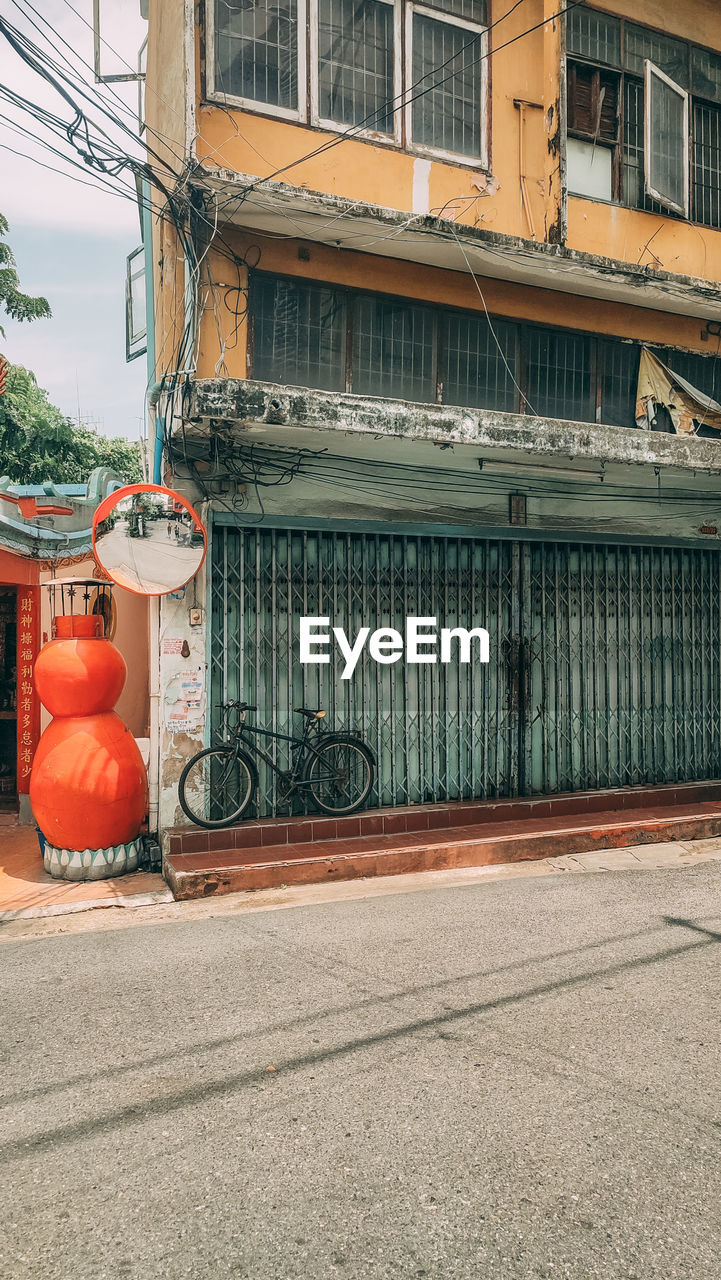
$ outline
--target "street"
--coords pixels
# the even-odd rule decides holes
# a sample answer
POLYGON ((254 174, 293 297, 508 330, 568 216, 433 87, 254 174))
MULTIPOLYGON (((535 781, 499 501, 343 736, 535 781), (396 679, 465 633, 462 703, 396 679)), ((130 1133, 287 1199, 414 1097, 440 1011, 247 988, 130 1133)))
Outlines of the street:
POLYGON ((251 1280, 551 1278, 665 1280, 719 1276, 719 989, 721 869, 711 863, 690 869, 532 878, 249 914, 207 918, 4 942, 0 931, 3 1035, 2 1196, 0 1202, 0 1272, 6 1280, 151 1280, 156 1277, 251 1280))

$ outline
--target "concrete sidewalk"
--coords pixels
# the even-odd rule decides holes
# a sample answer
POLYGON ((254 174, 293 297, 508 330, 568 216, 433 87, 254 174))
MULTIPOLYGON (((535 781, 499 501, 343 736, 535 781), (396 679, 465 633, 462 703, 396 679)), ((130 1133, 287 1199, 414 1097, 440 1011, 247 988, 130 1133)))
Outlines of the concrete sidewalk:
POLYGON ((123 880, 100 882, 95 886, 66 886, 91 890, 107 886, 104 897, 93 900, 90 894, 74 901, 48 903, 46 907, 0 912, 0 943, 63 934, 220 917, 414 893, 515 879, 620 871, 645 871, 689 869, 707 862, 721 860, 721 838, 715 837, 702 840, 599 850, 539 860, 319 884, 300 885, 230 894, 207 900, 175 901, 160 876, 126 876, 125 881, 153 881, 153 892, 138 892, 136 882, 123 893, 123 880))

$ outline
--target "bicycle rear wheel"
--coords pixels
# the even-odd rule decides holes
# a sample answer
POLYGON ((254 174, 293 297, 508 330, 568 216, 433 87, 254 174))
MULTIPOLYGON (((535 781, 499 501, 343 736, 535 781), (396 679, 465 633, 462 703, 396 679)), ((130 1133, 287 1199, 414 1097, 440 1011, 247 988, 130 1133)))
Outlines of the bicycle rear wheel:
POLYGON ((217 747, 203 750, 190 760, 181 773, 178 794, 181 807, 191 821, 202 827, 215 828, 226 826, 239 819, 250 802, 257 782, 257 775, 253 762, 243 754, 227 748, 217 747))
POLYGON ((371 791, 374 777, 374 762, 372 754, 363 743, 353 740, 330 740, 316 748, 307 765, 305 775, 309 790, 317 806, 325 812, 333 814, 349 814, 362 807, 371 791))

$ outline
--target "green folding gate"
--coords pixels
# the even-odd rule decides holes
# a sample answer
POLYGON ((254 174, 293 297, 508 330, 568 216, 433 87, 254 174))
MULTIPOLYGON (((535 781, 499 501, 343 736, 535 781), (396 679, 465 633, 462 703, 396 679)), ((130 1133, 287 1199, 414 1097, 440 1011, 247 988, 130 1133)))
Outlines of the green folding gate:
MULTIPOLYGON (((562 791, 719 776, 721 769, 721 560, 717 552, 657 547, 600 546, 432 536, 219 527, 214 531, 212 569, 211 703, 240 698, 259 705, 254 722, 283 733, 298 726, 293 707, 324 706, 329 726, 360 728, 379 759, 375 803, 385 805, 562 791), (440 626, 484 626, 490 634, 490 662, 379 665, 365 652, 350 681, 340 680, 344 660, 332 644, 330 665, 301 665, 298 658, 299 618, 325 616, 354 638, 361 626, 403 628, 409 615, 436 618, 440 626)), ((277 811, 273 774, 261 769, 260 813, 277 811)))

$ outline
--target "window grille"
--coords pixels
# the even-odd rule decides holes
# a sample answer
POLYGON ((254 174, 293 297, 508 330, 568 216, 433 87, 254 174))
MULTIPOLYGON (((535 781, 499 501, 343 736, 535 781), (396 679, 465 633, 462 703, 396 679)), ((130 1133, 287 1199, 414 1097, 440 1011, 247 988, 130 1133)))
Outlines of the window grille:
POLYGON ((445 356, 445 375, 443 381, 443 401, 454 405, 493 409, 512 412, 518 408, 518 394, 514 381, 518 382, 517 361, 517 325, 495 319, 492 323, 498 343, 494 339, 488 319, 450 312, 446 320, 444 352, 445 356))
POLYGON ((591 389, 590 339, 584 335, 532 328, 528 332, 527 383, 528 409, 540 415, 580 421, 595 421, 595 404, 591 389))
POLYGON ((488 4, 487 0, 423 0, 424 6, 431 9, 437 9, 460 19, 485 25, 487 21, 488 4))
POLYGON ((349 126, 365 124, 368 129, 390 135, 394 134, 394 112, 391 105, 394 97, 394 6, 385 0, 330 0, 318 0, 318 114, 321 119, 349 126))
POLYGON ((689 47, 686 43, 644 27, 626 23, 624 27, 624 55, 623 64, 626 70, 638 76, 643 76, 645 61, 651 61, 655 66, 685 89, 689 89, 689 47))
POLYGON ((567 20, 567 49, 569 54, 577 54, 592 60, 619 67, 621 63, 621 25, 619 19, 603 13, 598 12, 580 5, 569 12, 567 20))
POLYGON ((215 37, 215 88, 222 94, 292 110, 298 108, 298 21, 297 0, 215 0, 214 15, 215 37))
POLYGON ((436 400, 435 352, 435 318, 432 309, 403 301, 366 296, 357 299, 354 309, 353 375, 352 380, 353 391, 360 394, 394 396, 422 402, 431 402, 436 400))
POLYGON ((328 390, 343 390, 345 386, 344 363, 346 320, 344 296, 336 290, 259 275, 253 282, 253 362, 255 376, 259 379, 328 390))
POLYGON ((706 356, 689 352, 671 350, 659 350, 659 358, 673 371, 685 379, 705 395, 717 400, 721 397, 721 371, 718 358, 714 355, 706 356))
POLYGON ((693 205, 696 219, 704 224, 717 228, 721 227, 721 108, 707 104, 695 103, 693 117, 693 205))
POLYGON ((635 406, 640 350, 636 344, 613 341, 603 341, 601 345, 600 374, 600 421, 604 424, 631 428, 635 427, 635 406))
POLYGON ((482 149, 481 115, 483 75, 482 60, 485 48, 485 38, 482 32, 473 33, 470 28, 448 23, 419 12, 412 12, 412 67, 411 82, 417 86, 411 105, 411 133, 413 142, 422 146, 464 156, 480 157, 482 149))
POLYGON ((692 88, 695 94, 710 101, 721 103, 721 55, 713 53, 705 49, 691 45, 691 54, 692 88))
MULTIPOLYGON (((254 273, 250 293, 252 332, 249 376, 263 381, 414 401, 530 414, 634 428, 640 344, 491 317, 495 339, 486 316, 379 295, 360 294, 344 288, 254 273)), ((721 362, 715 357, 658 347, 659 359, 706 394, 721 401, 721 362)))
POLYGON ((656 213, 666 213, 661 204, 645 194, 644 179, 644 84, 626 77, 625 86, 625 118, 623 160, 623 203, 629 206, 656 213))

